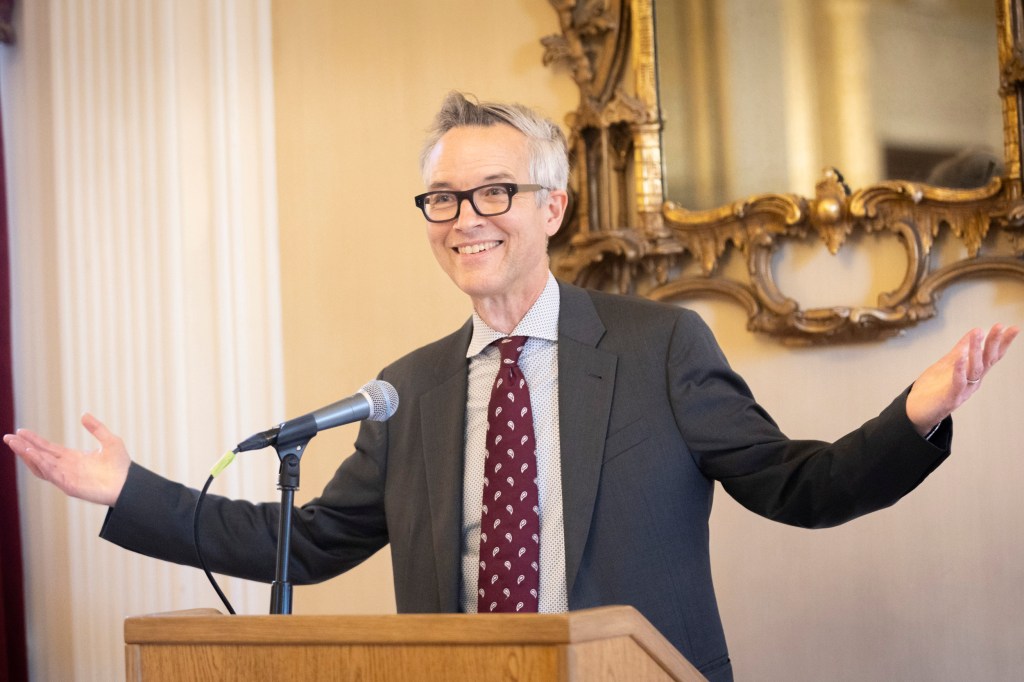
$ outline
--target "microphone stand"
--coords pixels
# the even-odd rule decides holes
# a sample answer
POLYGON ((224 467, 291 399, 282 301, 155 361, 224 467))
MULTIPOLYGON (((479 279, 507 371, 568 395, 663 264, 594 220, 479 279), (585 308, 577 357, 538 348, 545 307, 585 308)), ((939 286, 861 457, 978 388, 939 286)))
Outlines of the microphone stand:
POLYGON ((314 416, 310 414, 288 421, 281 425, 274 448, 277 452, 280 462, 278 481, 278 488, 281 492, 281 505, 279 521, 275 579, 272 584, 270 614, 292 614, 292 585, 289 579, 290 542, 294 493, 299 487, 299 465, 302 454, 307 444, 316 434, 318 430, 314 416))

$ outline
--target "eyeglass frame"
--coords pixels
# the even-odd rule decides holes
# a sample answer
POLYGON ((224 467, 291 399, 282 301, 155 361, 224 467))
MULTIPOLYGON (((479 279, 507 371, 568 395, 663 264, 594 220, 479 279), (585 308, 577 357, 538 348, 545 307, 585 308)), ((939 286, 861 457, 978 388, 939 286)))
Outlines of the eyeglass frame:
POLYGON ((468 200, 474 211, 479 217, 492 217, 505 214, 512 209, 512 200, 517 193, 524 192, 551 191, 550 188, 537 184, 524 184, 509 182, 486 183, 486 184, 466 190, 433 190, 414 196, 414 203, 421 211, 428 222, 435 223, 442 223, 457 220, 461 212, 461 207, 464 201, 468 200), (494 186, 506 188, 508 195, 508 205, 504 210, 493 213, 482 212, 476 205, 473 196, 479 190, 494 186), (433 194, 452 194, 456 199, 456 211, 452 217, 439 220, 433 219, 427 215, 427 208, 426 199, 433 194))

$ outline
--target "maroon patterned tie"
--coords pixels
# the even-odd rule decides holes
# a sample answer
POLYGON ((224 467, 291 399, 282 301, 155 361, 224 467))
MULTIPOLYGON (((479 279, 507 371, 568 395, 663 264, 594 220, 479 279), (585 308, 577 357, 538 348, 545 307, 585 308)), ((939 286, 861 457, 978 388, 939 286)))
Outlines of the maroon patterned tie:
POLYGON ((488 425, 482 506, 478 612, 537 612, 539 580, 539 518, 536 459, 533 420, 528 386, 518 364, 518 359, 527 340, 525 336, 506 337, 495 342, 501 353, 501 362, 492 391, 488 408, 488 425))

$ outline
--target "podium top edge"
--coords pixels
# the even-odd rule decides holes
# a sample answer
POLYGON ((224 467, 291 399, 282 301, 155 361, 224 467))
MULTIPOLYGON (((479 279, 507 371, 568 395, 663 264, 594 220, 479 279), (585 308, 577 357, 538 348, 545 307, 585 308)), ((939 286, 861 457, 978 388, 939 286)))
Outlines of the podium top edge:
POLYGON ((124 627, 125 643, 128 647, 171 646, 211 646, 234 645, 296 647, 309 646, 376 646, 387 647, 417 645, 457 646, 476 645, 501 645, 562 647, 603 640, 629 638, 650 655, 675 679, 704 679, 689 663, 637 610, 629 606, 608 606, 556 614, 410 614, 388 615, 287 615, 227 616, 214 609, 198 609, 126 618, 124 627))
POLYGON ((131 617, 124 621, 125 644, 183 644, 198 642, 225 644, 257 643, 352 644, 386 644, 398 642, 428 644, 481 643, 570 644, 617 636, 634 636, 651 625, 633 608, 628 606, 612 606, 557 614, 409 614, 387 615, 285 615, 227 616, 214 609, 198 609, 131 617))

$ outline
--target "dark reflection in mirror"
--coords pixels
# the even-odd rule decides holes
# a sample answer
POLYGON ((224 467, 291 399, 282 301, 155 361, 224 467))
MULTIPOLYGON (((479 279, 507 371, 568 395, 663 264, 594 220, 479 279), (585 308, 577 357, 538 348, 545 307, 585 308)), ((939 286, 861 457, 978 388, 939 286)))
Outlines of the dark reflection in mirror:
POLYGON ((975 147, 966 149, 940 161, 932 168, 925 180, 929 185, 959 189, 968 189, 984 187, 995 177, 1001 177, 1005 172, 1004 162, 991 148, 975 147))

